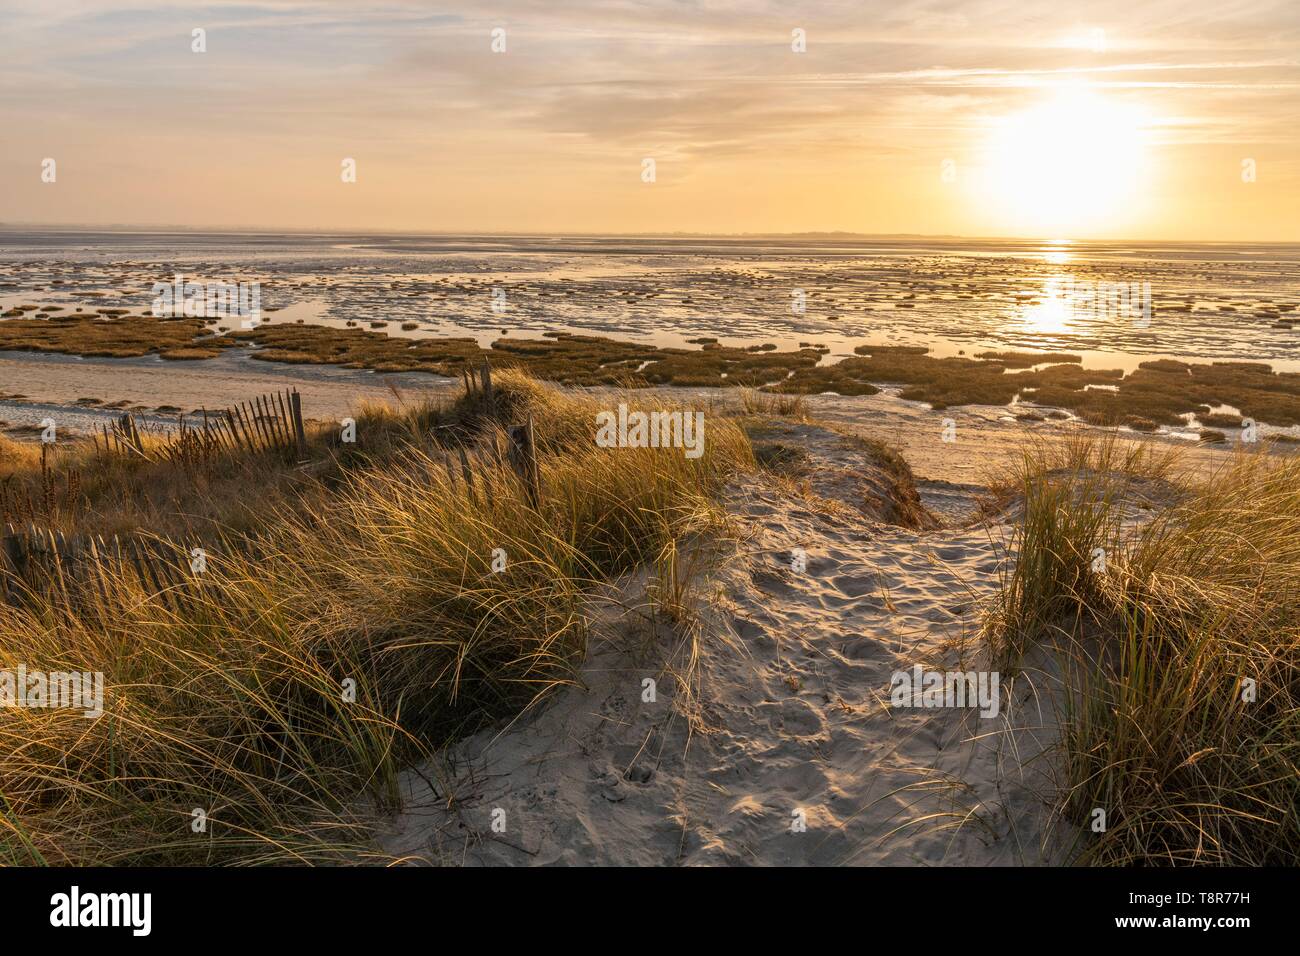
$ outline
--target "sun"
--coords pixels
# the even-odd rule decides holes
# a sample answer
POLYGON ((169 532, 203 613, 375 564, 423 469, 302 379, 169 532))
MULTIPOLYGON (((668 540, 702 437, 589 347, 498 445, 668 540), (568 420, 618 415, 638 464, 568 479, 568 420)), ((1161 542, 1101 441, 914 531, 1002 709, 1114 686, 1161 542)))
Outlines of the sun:
POLYGON ((990 133, 981 200, 991 206, 989 213, 1027 235, 1083 235, 1100 230, 1112 233, 1119 222, 1132 222, 1142 197, 1142 186, 1148 171, 1146 116, 1138 107, 1110 100, 1091 90, 1064 89, 1026 111, 997 120, 990 133))

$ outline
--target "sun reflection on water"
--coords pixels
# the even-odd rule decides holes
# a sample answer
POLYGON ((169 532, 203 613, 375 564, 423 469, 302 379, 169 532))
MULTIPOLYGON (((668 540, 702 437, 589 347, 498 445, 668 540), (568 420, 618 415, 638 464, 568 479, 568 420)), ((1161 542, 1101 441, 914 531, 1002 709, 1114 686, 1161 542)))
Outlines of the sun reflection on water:
POLYGON ((1062 239, 1056 239, 1047 243, 1044 249, 1044 260, 1048 263, 1054 265, 1064 265, 1070 261, 1072 257, 1069 250, 1070 240, 1062 239))
MULTIPOLYGON (((1044 288, 1043 297, 1036 302, 1025 307, 1020 313, 1019 320, 1027 333, 1043 336, 1063 335, 1071 331, 1072 325, 1071 319, 1072 305, 1070 299, 1063 289, 1069 280, 1067 276, 1061 275, 1049 279, 1044 288)), ((1067 258, 1069 254, 1061 253, 1067 258)))

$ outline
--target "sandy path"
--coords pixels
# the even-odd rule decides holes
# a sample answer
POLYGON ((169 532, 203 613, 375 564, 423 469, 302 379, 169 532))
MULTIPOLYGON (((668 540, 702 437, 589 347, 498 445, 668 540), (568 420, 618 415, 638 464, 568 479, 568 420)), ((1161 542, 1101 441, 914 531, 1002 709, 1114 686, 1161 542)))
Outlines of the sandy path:
MULTIPOLYGON (((874 521, 860 509, 846 480, 839 501, 795 494, 763 475, 742 479, 727 499, 742 539, 703 590, 697 694, 692 700, 644 653, 648 641, 666 653, 682 639, 682 629, 649 635, 640 610, 612 612, 583 669, 582 684, 506 730, 484 732, 453 748, 445 764, 406 775, 407 810, 389 823, 384 850, 426 861, 491 865, 547 864, 1037 864, 1051 858, 1041 791, 1048 786, 1032 756, 1051 738, 1050 721, 1026 701, 1026 686, 1004 686, 1002 712, 989 719, 963 709, 894 709, 889 706, 890 675, 918 664, 943 670, 963 659, 979 600, 996 588, 1000 551, 985 527, 916 532, 874 521), (791 568, 791 548, 806 548, 806 570, 791 568), (645 679, 657 680, 656 700, 644 699, 645 679)), ((791 440, 827 453, 818 466, 845 459, 838 435, 803 425, 791 440)))

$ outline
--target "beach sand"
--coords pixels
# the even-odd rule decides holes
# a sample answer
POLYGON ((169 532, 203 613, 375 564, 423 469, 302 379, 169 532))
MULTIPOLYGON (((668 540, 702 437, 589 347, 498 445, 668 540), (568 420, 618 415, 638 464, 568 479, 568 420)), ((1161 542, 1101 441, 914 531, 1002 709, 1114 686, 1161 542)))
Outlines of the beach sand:
POLYGON ((394 387, 416 399, 424 395, 449 394, 459 383, 424 373, 379 375, 369 371, 319 365, 292 365, 259 361, 237 352, 200 362, 165 361, 155 356, 123 359, 84 358, 57 354, 0 352, 0 420, 12 426, 33 425, 50 414, 73 433, 84 431, 121 414, 121 410, 77 406, 79 399, 93 398, 105 403, 125 403, 143 424, 174 424, 175 415, 152 412, 164 406, 189 412, 201 408, 220 409, 272 392, 294 387, 302 394, 305 413, 312 418, 335 421, 355 411, 363 402, 395 403, 394 387), (18 402, 6 396, 23 395, 18 402))

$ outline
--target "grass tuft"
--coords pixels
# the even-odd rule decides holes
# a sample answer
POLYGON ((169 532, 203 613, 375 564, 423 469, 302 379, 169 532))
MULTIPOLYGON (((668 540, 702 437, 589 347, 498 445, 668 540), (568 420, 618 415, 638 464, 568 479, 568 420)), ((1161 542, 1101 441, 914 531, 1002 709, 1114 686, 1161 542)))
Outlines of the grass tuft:
POLYGON ((1118 455, 1114 444, 1074 448, 1074 470, 1028 455, 1022 473, 1024 506, 1015 541, 1018 559, 985 626, 1001 659, 1022 659, 1037 643, 1052 649, 1063 677, 1061 753, 1065 778, 1060 810, 1087 835, 1078 862, 1108 865, 1294 865, 1300 861, 1300 483, 1300 464, 1295 459, 1242 453, 1211 479, 1186 488, 1152 513, 1145 512, 1140 493, 1167 473, 1167 462, 1118 455), (1095 548, 1106 548, 1104 569, 1091 560, 1095 548), (1097 809, 1105 811, 1105 830, 1093 829, 1097 809))

